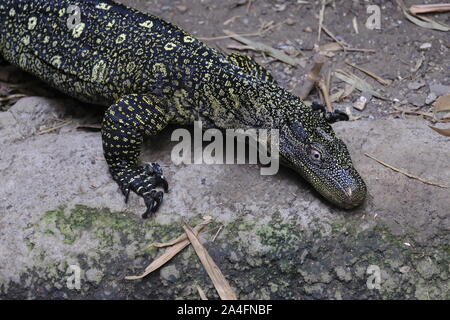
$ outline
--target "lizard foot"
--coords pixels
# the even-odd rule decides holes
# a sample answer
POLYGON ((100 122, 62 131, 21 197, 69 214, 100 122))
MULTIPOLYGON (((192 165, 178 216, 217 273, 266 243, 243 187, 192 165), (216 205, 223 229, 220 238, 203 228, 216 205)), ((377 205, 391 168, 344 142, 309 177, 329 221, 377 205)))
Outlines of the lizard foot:
POLYGON ((335 110, 332 112, 328 112, 325 107, 325 106, 316 102, 313 102, 311 106, 313 110, 313 111, 320 112, 328 123, 334 123, 340 121, 348 121, 349 119, 348 115, 344 112, 339 110, 335 110))
POLYGON ((151 164, 147 164, 142 167, 127 168, 119 170, 115 170, 113 173, 113 178, 118 183, 121 190, 125 196, 125 203, 127 203, 129 198, 130 192, 133 191, 144 199, 147 208, 146 212, 142 215, 142 218, 146 219, 152 214, 156 212, 163 200, 164 193, 162 191, 158 191, 154 188, 160 187, 163 188, 164 192, 168 193, 168 184, 166 179, 164 178, 162 169, 156 162, 151 164))

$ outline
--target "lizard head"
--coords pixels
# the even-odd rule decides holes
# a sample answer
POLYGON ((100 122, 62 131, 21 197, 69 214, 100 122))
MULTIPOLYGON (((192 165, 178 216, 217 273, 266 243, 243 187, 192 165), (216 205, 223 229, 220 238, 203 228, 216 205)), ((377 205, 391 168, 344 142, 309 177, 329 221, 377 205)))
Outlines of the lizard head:
POLYGON ((359 206, 365 199, 367 190, 364 181, 353 166, 351 158, 347 148, 343 141, 336 136, 331 126, 316 112, 302 110, 305 112, 299 112, 294 116, 290 117, 281 125, 279 147, 280 145, 280 159, 283 164, 295 170, 329 201, 341 208, 350 209, 359 206))

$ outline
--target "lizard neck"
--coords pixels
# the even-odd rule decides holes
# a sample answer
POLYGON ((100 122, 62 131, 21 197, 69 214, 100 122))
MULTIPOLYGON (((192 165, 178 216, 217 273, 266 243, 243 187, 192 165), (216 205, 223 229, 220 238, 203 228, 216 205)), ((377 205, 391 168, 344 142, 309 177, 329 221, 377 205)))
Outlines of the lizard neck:
POLYGON ((204 95, 205 103, 209 105, 213 120, 218 127, 225 128, 237 127, 246 128, 279 128, 288 117, 292 116, 302 108, 307 108, 301 99, 292 94, 285 89, 276 84, 258 79, 258 78, 244 73, 237 68, 232 67, 232 72, 228 72, 225 77, 220 73, 211 79, 211 77, 204 78, 204 95))

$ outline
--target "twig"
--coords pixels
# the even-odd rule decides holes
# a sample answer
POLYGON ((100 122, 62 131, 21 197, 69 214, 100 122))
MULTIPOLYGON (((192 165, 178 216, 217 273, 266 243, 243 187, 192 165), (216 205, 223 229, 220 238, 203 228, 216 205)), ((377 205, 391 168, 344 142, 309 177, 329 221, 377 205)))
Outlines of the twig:
POLYGON ((392 112, 392 113, 396 113, 401 112, 403 117, 405 114, 420 115, 429 118, 433 121, 434 117, 432 113, 422 112, 424 111, 419 111, 411 109, 403 109, 399 107, 394 106, 394 110, 395 108, 396 112, 392 112))
POLYGON ((377 91, 370 85, 367 82, 353 74, 347 71, 339 69, 338 69, 334 71, 334 76, 343 81, 353 86, 353 85, 359 90, 362 92, 367 92, 376 97, 380 99, 386 100, 390 100, 389 99, 385 97, 380 93, 377 91))
POLYGON ((344 51, 346 51, 348 46, 348 44, 343 41, 337 39, 331 31, 324 26, 326 25, 322 25, 322 29, 337 43, 341 46, 344 51))
POLYGON ((417 176, 411 174, 401 169, 396 168, 382 161, 367 153, 365 153, 365 157, 366 156, 389 168, 395 171, 403 174, 410 178, 418 180, 426 184, 435 186, 443 188, 449 188, 448 186, 442 185, 432 182, 428 180, 423 179, 417 176))
POLYGON ((223 228, 223 226, 222 224, 214 236, 211 241, 214 242, 217 237, 223 228))
POLYGON ((321 43, 320 42, 321 35, 321 31, 323 27, 324 13, 326 4, 326 0, 321 0, 321 8, 319 14, 319 24, 318 33, 317 44, 321 43))
POLYGON ((233 22, 234 22, 234 20, 241 17, 242 16, 237 15, 235 16, 234 16, 224 22, 223 25, 225 25, 225 26, 233 22))
POLYGON ((409 9, 409 11, 414 14, 422 13, 437 12, 445 12, 450 11, 450 4, 446 4, 443 3, 439 4, 432 4, 412 5, 409 9))
POLYGON ((200 296, 202 300, 208 300, 208 299, 204 292, 201 288, 201 287, 197 285, 196 287, 200 296))
POLYGON ((386 86, 388 86, 393 82, 389 80, 389 81, 367 70, 363 68, 346 61, 346 64, 355 68, 368 75, 376 80, 380 83, 386 86))
POLYGON ((361 52, 372 53, 376 53, 377 51, 373 49, 356 48, 351 47, 347 47, 346 46, 345 51, 361 52))
POLYGON ((260 51, 266 53, 275 58, 294 67, 298 65, 298 61, 296 59, 292 58, 281 51, 273 48, 265 44, 259 42, 255 42, 246 38, 241 35, 238 35, 228 30, 223 30, 225 34, 226 34, 235 40, 253 48, 257 51, 260 51))
POLYGON ((313 66, 308 73, 305 79, 305 82, 300 90, 300 98, 305 99, 309 94, 314 87, 314 86, 320 79, 320 73, 325 62, 326 62, 326 58, 320 54, 316 54, 313 58, 314 62, 313 66))
POLYGON ((3 102, 18 98, 26 97, 28 95, 22 94, 14 94, 4 97, 0 97, 0 102, 3 102))
POLYGON ((318 85, 319 89, 321 90, 326 107, 327 111, 329 112, 333 112, 333 108, 331 102, 329 94, 329 90, 327 85, 326 84, 324 79, 323 78, 319 80, 318 85))
POLYGON ((50 128, 42 130, 38 132, 38 135, 46 134, 61 128, 72 123, 72 120, 66 120, 61 122, 60 124, 50 128))
POLYGON ((211 38, 205 37, 199 37, 198 39, 203 41, 207 41, 220 40, 232 38, 235 36, 246 36, 244 37, 259 36, 263 34, 260 32, 255 32, 255 33, 237 34, 229 35, 214 37, 209 37, 211 38))

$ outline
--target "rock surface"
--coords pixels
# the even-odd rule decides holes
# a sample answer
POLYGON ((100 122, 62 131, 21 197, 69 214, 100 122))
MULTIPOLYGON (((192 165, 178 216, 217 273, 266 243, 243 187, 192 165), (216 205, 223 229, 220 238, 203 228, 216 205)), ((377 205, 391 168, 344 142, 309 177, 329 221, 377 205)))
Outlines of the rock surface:
POLYGON ((356 121, 335 124, 335 129, 348 145, 355 164, 368 185, 369 197, 363 207, 353 211, 342 211, 330 206, 292 171, 282 168, 276 176, 260 176, 258 167, 253 165, 200 165, 176 166, 171 163, 170 152, 175 143, 169 141, 172 128, 146 142, 141 160, 163 163, 171 190, 154 219, 140 220, 144 208, 143 201, 133 195, 127 205, 108 172, 102 153, 100 133, 75 129, 76 124, 100 121, 93 112, 73 101, 30 97, 19 100, 9 111, 0 113, 0 298, 55 298, 198 299, 196 284, 203 288, 209 298, 218 297, 194 250, 189 247, 158 271, 141 280, 127 282, 123 276, 138 274, 161 252, 148 248, 148 243, 172 240, 182 233, 182 219, 195 226, 205 214, 216 220, 200 236, 211 255, 241 299, 345 299, 386 298, 449 299, 450 223, 450 190, 428 185, 395 172, 364 156, 368 153, 394 166, 441 184, 450 185, 450 140, 430 130, 424 122, 395 120, 356 121), (38 132, 54 117, 73 120, 66 127, 44 134, 38 132), (80 268, 80 289, 73 286, 74 273, 72 265, 80 268), (212 239, 221 225, 224 226, 213 243, 212 239))

